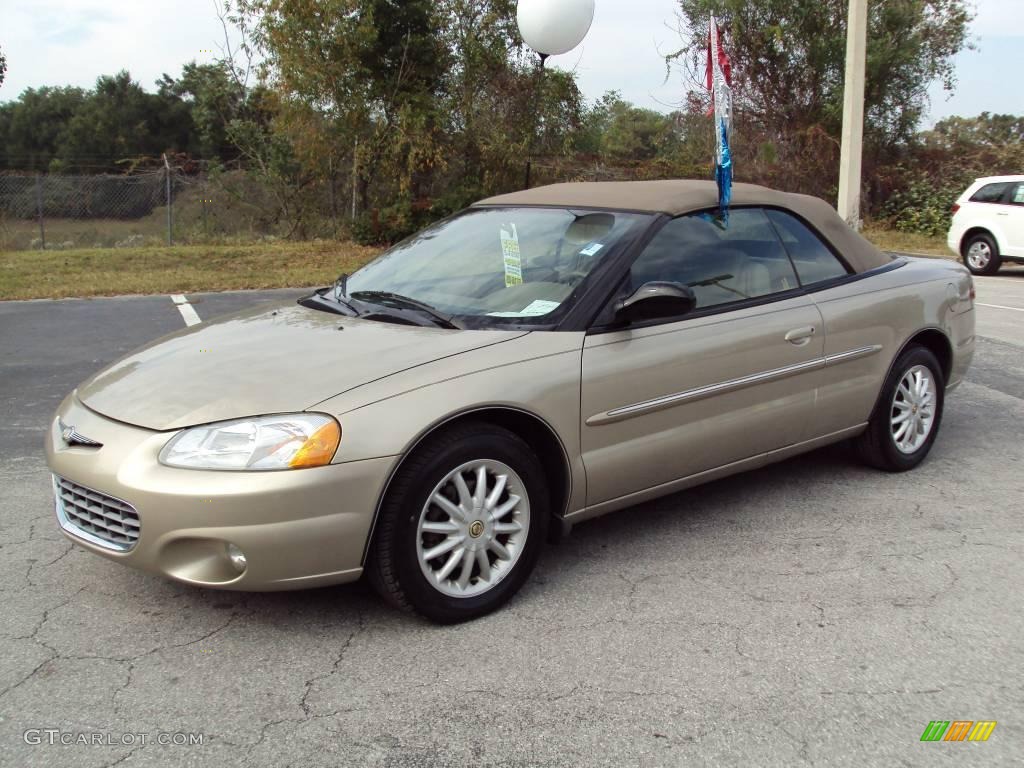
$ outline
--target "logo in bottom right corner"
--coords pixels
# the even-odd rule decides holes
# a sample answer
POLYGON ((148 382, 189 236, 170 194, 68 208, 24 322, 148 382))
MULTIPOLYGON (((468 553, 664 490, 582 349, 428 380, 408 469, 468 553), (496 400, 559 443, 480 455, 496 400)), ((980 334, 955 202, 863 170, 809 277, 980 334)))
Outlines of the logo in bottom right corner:
POLYGON ((920 741, 935 742, 939 741, 956 742, 981 742, 988 741, 998 721, 930 721, 921 736, 920 741))

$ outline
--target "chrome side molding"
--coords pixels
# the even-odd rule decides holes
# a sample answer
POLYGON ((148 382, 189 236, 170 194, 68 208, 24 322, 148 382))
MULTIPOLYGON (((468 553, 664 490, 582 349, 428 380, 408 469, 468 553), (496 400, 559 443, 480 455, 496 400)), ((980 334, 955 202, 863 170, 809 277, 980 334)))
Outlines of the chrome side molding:
POLYGON ((871 345, 824 357, 825 359, 825 365, 829 366, 858 359, 879 353, 883 349, 882 345, 871 345))
POLYGON ((871 345, 812 360, 693 389, 629 405, 623 406, 589 417, 586 421, 587 426, 597 426, 615 422, 682 404, 687 402, 691 402, 742 389, 759 384, 786 378, 802 372, 844 363, 879 353, 882 349, 882 345, 871 345))

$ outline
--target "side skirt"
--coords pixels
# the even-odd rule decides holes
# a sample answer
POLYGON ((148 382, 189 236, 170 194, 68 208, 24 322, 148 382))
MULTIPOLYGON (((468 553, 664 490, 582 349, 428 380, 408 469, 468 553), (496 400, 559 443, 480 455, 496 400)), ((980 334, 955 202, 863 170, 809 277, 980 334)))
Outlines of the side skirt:
POLYGON ((866 422, 856 426, 838 431, 833 433, 698 473, 584 508, 568 514, 565 518, 573 524, 616 511, 715 480, 775 463, 809 451, 842 441, 862 433, 867 426, 866 422))

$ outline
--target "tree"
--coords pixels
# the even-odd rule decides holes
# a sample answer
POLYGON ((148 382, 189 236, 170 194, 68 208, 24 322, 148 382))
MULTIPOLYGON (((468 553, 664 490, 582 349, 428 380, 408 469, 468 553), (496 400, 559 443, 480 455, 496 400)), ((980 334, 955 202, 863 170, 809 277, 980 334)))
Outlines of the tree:
POLYGON ((190 113, 195 135, 190 138, 189 145, 198 156, 210 160, 228 160, 237 156, 238 150, 228 136, 230 123, 244 117, 247 93, 233 79, 227 65, 221 62, 210 64, 198 64, 193 61, 184 66, 180 77, 175 79, 165 74, 158 82, 158 94, 168 106, 183 103, 190 113))
POLYGON ((1 49, 0 52, 0 85, 2 85, 5 75, 7 68, 6 58, 1 49))
POLYGON ((416 174, 431 164, 436 156, 433 145, 435 118, 429 114, 437 84, 445 67, 444 51, 438 44, 433 3, 423 0, 330 0, 315 4, 299 0, 246 0, 237 3, 236 18, 247 20, 252 30, 252 44, 261 48, 282 97, 281 108, 306 124, 310 108, 324 117, 322 124, 331 132, 336 154, 346 153, 360 139, 359 166, 360 198, 367 205, 370 185, 385 160, 392 161, 400 187, 408 191, 416 174))
MULTIPOLYGON (((684 37, 684 47, 668 58, 683 63, 696 93, 701 94, 709 19, 713 13, 727 32, 727 46, 733 62, 734 94, 737 131, 757 138, 753 143, 771 142, 780 163, 797 172, 809 185, 818 177, 828 186, 834 183, 837 142, 841 127, 847 0, 680 0, 682 19, 693 34, 684 37), (806 166, 809 155, 820 157, 819 167, 806 166)), ((972 13, 967 0, 890 0, 869 3, 866 90, 866 169, 892 152, 895 146, 911 139, 928 105, 927 88, 937 80, 949 91, 956 85, 952 58, 965 47, 972 13)))
POLYGON ((398 234, 490 191, 502 191, 520 185, 530 150, 547 155, 567 152, 580 122, 581 100, 573 75, 553 70, 541 78, 536 59, 523 47, 515 20, 516 0, 327 0, 318 4, 300 0, 236 0, 234 16, 251 29, 247 39, 265 55, 267 83, 278 95, 280 110, 274 121, 275 131, 286 138, 305 170, 327 180, 332 191, 338 168, 354 163, 359 206, 372 218, 373 229, 398 234), (396 221, 394 226, 380 226, 383 217, 396 221))
POLYGON ((443 0, 437 4, 442 15, 440 34, 451 61, 439 96, 447 124, 446 134, 453 148, 448 176, 458 190, 459 202, 464 204, 485 195, 522 186, 526 159, 531 156, 538 158, 537 181, 544 181, 545 165, 571 152, 582 123, 583 103, 574 75, 552 68, 542 71, 536 55, 524 46, 519 34, 514 0, 443 0))
POLYGON ((931 130, 924 132, 921 138, 924 146, 951 152, 995 149, 1018 150, 1024 149, 1024 117, 1005 114, 992 114, 984 112, 974 118, 952 117, 939 121, 931 130))
POLYGON ((61 137, 59 155, 61 170, 115 170, 142 157, 155 158, 167 151, 188 151, 192 131, 191 118, 187 106, 177 99, 168 99, 146 92, 125 70, 115 75, 99 77, 95 88, 82 102, 67 121, 61 137))
POLYGON ((1024 117, 1008 115, 993 115, 985 112, 975 118, 953 117, 942 120, 931 129, 921 133, 902 150, 898 162, 879 170, 879 184, 883 191, 879 212, 894 227, 901 230, 936 236, 945 234, 949 227, 949 208, 967 186, 979 177, 1018 173, 1024 165, 1024 117))
POLYGON ((87 98, 87 92, 75 87, 54 88, 45 87, 38 89, 27 88, 17 100, 0 106, 0 167, 22 170, 47 171, 60 153, 64 142, 68 123, 87 98))
POLYGON ((678 138, 672 117, 649 109, 643 109, 623 100, 619 91, 610 91, 597 101, 586 117, 582 131, 583 147, 598 154, 604 159, 614 161, 648 161, 671 152, 678 138))

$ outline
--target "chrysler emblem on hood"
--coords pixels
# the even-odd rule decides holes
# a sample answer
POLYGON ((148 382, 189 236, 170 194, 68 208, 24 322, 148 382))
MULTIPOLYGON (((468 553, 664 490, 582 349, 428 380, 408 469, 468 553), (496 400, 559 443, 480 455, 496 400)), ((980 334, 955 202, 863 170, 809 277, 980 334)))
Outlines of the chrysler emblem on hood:
POLYGON ((79 445, 93 447, 102 447, 101 443, 86 437, 77 432, 73 425, 66 425, 62 420, 58 420, 58 424, 61 430, 61 436, 64 442, 69 445, 79 445))

